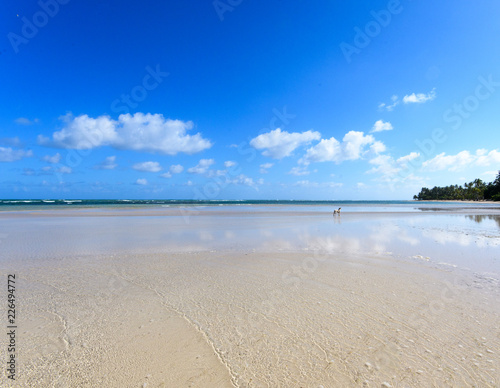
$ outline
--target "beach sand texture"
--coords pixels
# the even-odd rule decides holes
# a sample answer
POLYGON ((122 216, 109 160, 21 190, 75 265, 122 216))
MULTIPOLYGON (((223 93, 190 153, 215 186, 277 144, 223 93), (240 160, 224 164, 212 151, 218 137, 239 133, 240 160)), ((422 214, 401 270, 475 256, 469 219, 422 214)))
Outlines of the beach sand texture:
MULTIPOLYGON (((498 216, 490 210, 488 214, 383 213, 377 214, 344 212, 339 218, 322 211, 268 210, 245 211, 231 208, 179 214, 177 209, 148 210, 0 212, 1 253, 0 270, 4 281, 7 273, 16 273, 19 323, 18 336, 18 378, 15 387, 374 387, 468 386, 497 387, 500 383, 499 231, 498 216)), ((2 370, 2 386, 8 386, 6 371, 2 370)), ((2 336, 0 346, 6 349, 6 338, 2 336)))

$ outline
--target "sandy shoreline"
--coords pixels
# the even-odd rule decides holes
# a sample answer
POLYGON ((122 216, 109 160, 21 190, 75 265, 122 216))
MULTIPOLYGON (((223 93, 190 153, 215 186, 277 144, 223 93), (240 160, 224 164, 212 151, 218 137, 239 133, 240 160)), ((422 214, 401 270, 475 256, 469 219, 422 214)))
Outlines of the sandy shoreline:
POLYGON ((500 327, 499 280, 496 271, 498 225, 496 215, 370 214, 344 214, 341 219, 299 213, 246 215, 216 212, 193 215, 187 225, 181 217, 152 217, 147 213, 126 218, 108 213, 108 217, 80 216, 53 217, 51 211, 42 217, 0 215, 0 232, 9 236, 2 240, 3 255, 0 264, 1 275, 15 272, 19 279, 19 378, 17 387, 253 387, 276 386, 303 387, 372 386, 499 386, 500 327), (450 265, 438 265, 438 261, 450 254, 466 256, 450 265), (483 260, 470 270, 461 264, 483 260))

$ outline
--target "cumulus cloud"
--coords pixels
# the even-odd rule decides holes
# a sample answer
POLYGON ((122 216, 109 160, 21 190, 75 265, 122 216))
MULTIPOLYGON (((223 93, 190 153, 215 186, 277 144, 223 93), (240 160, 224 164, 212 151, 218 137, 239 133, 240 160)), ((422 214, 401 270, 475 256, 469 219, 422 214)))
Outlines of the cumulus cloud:
POLYGON ((379 155, 369 161, 370 165, 371 164, 375 166, 367 172, 370 173, 379 173, 386 176, 395 175, 402 169, 397 165, 392 157, 388 155, 379 155))
POLYGON ((102 162, 98 164, 94 167, 95 169, 110 170, 115 169, 117 166, 116 162, 115 164, 116 158, 116 156, 109 156, 102 162))
POLYGON ((32 120, 29 119, 24 117, 20 117, 16 119, 15 118, 14 122, 20 125, 32 125, 39 122, 39 120, 40 119, 36 118, 32 120))
POLYGON ((368 162, 374 166, 366 173, 377 173, 381 175, 381 180, 385 182, 391 182, 393 183, 407 179, 408 180, 415 178, 412 174, 409 174, 405 177, 397 175, 408 168, 408 163, 420 157, 420 154, 416 152, 411 152, 411 153, 396 159, 388 155, 377 155, 368 162))
POLYGON ((0 162, 13 162, 22 159, 22 158, 31 157, 33 156, 33 152, 30 150, 27 151, 18 149, 14 149, 10 147, 0 147, 0 162))
POLYGON ((41 159, 44 161, 55 164, 60 162, 61 156, 59 153, 56 153, 56 154, 52 156, 48 155, 46 155, 41 159))
POLYGON ((471 164, 474 160, 474 156, 468 151, 462 151, 455 155, 446 155, 444 152, 437 155, 433 158, 424 162, 423 162, 422 166, 425 170, 434 171, 444 170, 447 169, 451 171, 456 171, 461 169, 466 166, 471 164))
POLYGON ((171 165, 169 169, 169 172, 173 174, 177 174, 181 173, 184 169, 185 168, 181 165, 180 164, 176 165, 171 165))
POLYGON ((275 164, 271 163, 265 163, 260 165, 260 172, 261 174, 268 173, 268 170, 275 164))
POLYGON ((446 155, 444 152, 437 155, 435 157, 424 162, 422 166, 425 170, 432 171, 448 170, 451 171, 458 171, 472 165, 479 166, 487 166, 500 163, 500 152, 496 150, 488 151, 484 149, 478 149, 475 154, 473 154, 466 150, 460 152, 455 155, 446 155))
POLYGON ((297 176, 302 176, 311 174, 309 173, 311 172, 307 170, 307 167, 303 167, 299 166, 298 167, 294 167, 287 173, 289 174, 297 176))
POLYGON ((389 122, 384 122, 383 120, 380 120, 376 121, 371 131, 372 133, 375 132, 388 131, 393 129, 393 127, 391 123, 389 122))
POLYGON ((138 171, 147 172, 158 172, 162 170, 162 168, 158 162, 148 161, 147 162, 137 163, 132 166, 133 169, 138 171))
POLYGON ((233 161, 225 161, 224 164, 225 167, 228 168, 229 168, 236 165, 237 163, 233 161))
POLYGON ((386 151, 386 146, 380 141, 375 141, 374 143, 370 145, 370 150, 374 152, 375 154, 379 154, 386 151))
POLYGON ((487 150, 478 150, 476 154, 477 155, 476 164, 476 165, 481 166, 488 166, 494 164, 499 164, 500 162, 500 152, 496 150, 493 150, 488 153, 487 150))
POLYGON ((417 94, 413 93, 409 95, 405 95, 403 98, 403 102, 406 104, 413 103, 425 103, 425 102, 434 100, 436 97, 435 88, 428 93, 427 94, 423 93, 419 93, 417 94))
POLYGON ((307 150, 305 155, 298 162, 306 165, 312 162, 321 162, 330 161, 338 163, 349 160, 354 160, 359 159, 366 150, 366 146, 375 143, 375 138, 371 135, 366 135, 362 132, 350 131, 344 137, 341 143, 333 137, 329 139, 323 139, 317 144, 307 150))
POLYGON ((64 123, 63 129, 53 133, 51 139, 42 135, 38 135, 38 144, 60 148, 81 149, 90 149, 105 146, 121 149, 174 155, 181 152, 191 154, 210 148, 213 144, 208 140, 203 138, 200 133, 192 135, 186 133, 194 127, 193 122, 187 121, 165 119, 162 114, 138 113, 133 114, 121 114, 116 121, 107 116, 100 116, 96 118, 92 118, 87 115, 82 115, 75 117, 69 114, 60 118, 64 123))
POLYGON ((182 165, 178 164, 179 165, 171 165, 168 172, 161 174, 162 177, 166 178, 170 178, 174 175, 172 174, 178 174, 184 171, 184 167, 182 165))
POLYGON ((140 178, 136 180, 136 184, 139 185, 147 185, 148 183, 147 179, 141 178, 140 178))
POLYGON ((322 137, 319 132, 308 131, 300 133, 297 132, 289 133, 278 128, 267 133, 262 134, 254 138, 250 142, 251 146, 259 150, 264 150, 262 154, 276 159, 280 159, 291 155, 294 150, 303 145, 309 144, 312 140, 318 140, 322 137))
POLYGON ((215 164, 215 163, 214 159, 201 159, 198 164, 194 167, 192 167, 187 170, 189 173, 200 174, 206 174, 209 169, 211 165, 215 164))

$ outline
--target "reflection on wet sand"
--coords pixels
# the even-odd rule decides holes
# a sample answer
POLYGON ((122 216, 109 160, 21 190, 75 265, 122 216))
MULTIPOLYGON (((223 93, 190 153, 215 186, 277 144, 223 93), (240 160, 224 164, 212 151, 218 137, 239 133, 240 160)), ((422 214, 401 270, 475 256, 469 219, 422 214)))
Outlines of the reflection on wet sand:
POLYGON ((466 217, 470 219, 476 221, 474 222, 480 223, 484 221, 485 220, 494 220, 499 228, 500 228, 500 216, 498 215, 484 215, 480 214, 482 215, 466 215, 466 217))

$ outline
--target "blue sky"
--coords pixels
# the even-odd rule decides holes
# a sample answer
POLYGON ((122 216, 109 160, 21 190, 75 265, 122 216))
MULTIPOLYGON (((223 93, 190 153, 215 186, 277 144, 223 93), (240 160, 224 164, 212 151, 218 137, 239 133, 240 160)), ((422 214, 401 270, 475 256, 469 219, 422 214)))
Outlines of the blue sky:
POLYGON ((39 2, 8 2, 0 16, 2 39, 0 47, 0 198, 13 198, 348 199, 410 199, 424 186, 460 184, 478 177, 490 182, 500 168, 500 49, 500 4, 495 2, 390 0, 365 2, 220 0, 216 1, 105 1, 43 0, 39 2))

